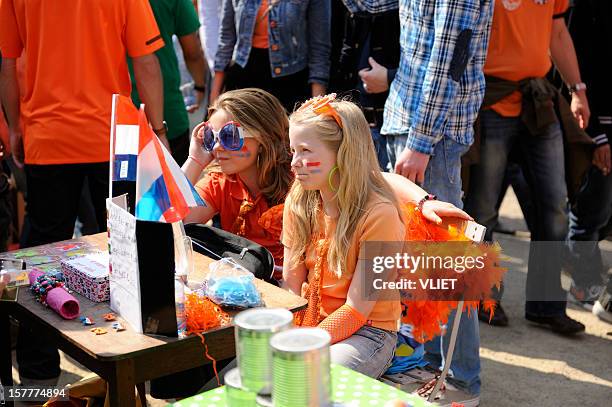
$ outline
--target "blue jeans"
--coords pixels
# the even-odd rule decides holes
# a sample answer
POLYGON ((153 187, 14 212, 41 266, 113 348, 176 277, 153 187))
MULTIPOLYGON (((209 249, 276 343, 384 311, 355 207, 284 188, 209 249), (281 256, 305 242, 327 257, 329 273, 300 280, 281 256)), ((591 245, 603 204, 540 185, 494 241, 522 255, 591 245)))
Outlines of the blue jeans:
MULTIPOLYGON (((469 145, 462 145, 445 136, 441 141, 437 143, 426 170, 423 188, 427 191, 436 195, 440 200, 449 202, 460 208, 463 206, 462 200, 461 177, 461 156, 469 149, 469 145)), ((481 381, 479 376, 481 368, 479 354, 479 327, 476 313, 472 312, 469 318, 466 313, 462 313, 453 359, 451 363, 449 381, 458 387, 474 395, 480 394, 481 381)), ((447 352, 450 339, 451 329, 447 329, 446 334, 425 344, 426 360, 436 367, 441 367, 444 361, 443 359, 447 352)), ((391 136, 387 135, 387 147, 391 164, 393 168, 397 157, 403 151, 406 144, 406 136, 391 136)), ((451 312, 447 326, 451 327, 455 317, 455 312, 451 312)))
POLYGON ((376 153, 381 171, 388 171, 389 158, 387 150, 386 137, 380 134, 380 127, 370 127, 372 139, 375 147, 376 153))
POLYGON ((472 167, 470 173, 470 189, 465 202, 466 211, 479 223, 491 229, 495 226, 497 215, 496 206, 508 162, 508 157, 513 147, 518 146, 520 153, 520 163, 529 187, 534 213, 531 227, 531 240, 526 288, 527 299, 525 313, 535 316, 556 316, 565 314, 565 293, 561 286, 561 270, 564 253, 564 242, 567 232, 567 218, 566 214, 567 196, 564 162, 563 139, 559 123, 550 124, 540 135, 531 135, 519 117, 504 117, 491 110, 481 112, 480 120, 481 130, 480 162, 472 167))
POLYGON ((604 268, 598 243, 600 239, 600 232, 608 223, 612 214, 612 176, 604 176, 600 170, 593 166, 587 174, 579 192, 570 210, 569 219, 569 229, 567 240, 572 277, 576 285, 583 287, 595 284, 601 285, 604 268))
POLYGON ((388 368, 391 364, 397 341, 397 333, 365 325, 350 337, 330 346, 330 352, 331 362, 344 366, 363 374, 376 379, 380 377, 388 368))

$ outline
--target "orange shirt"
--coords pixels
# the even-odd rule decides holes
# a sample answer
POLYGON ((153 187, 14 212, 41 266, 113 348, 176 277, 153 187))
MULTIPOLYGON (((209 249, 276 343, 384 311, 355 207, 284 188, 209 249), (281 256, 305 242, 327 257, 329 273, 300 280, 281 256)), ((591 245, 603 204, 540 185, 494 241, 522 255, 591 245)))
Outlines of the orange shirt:
MULTIPOLYGON (((564 13, 568 7, 568 0, 548 0, 544 2, 536 2, 536 0, 496 0, 487 57, 484 69, 484 74, 508 80, 517 81, 532 77, 544 77, 551 68, 549 50, 552 28, 553 16, 564 13)), ((520 116, 521 111, 521 93, 517 91, 490 107, 503 116, 512 117, 520 116)))
POLYGON ((17 58, 24 52, 27 63, 25 67, 21 111, 24 133, 25 161, 29 164, 65 164, 109 161, 111 98, 114 92, 130 97, 131 87, 125 54, 136 57, 153 53, 164 45, 148 1, 130 0, 96 1, 90 0, 0 0, 0 46, 5 58, 17 58))
POLYGON ((262 48, 266 49, 269 47, 268 34, 268 0, 262 0, 261 4, 256 17, 253 35, 252 46, 254 48, 262 48))
MULTIPOLYGON (((365 272, 363 270, 356 270, 358 259, 365 259, 363 242, 400 242, 404 240, 405 229, 397 209, 390 203, 379 197, 374 197, 369 203, 364 215, 359 221, 352 239, 345 263, 347 272, 343 277, 339 278, 329 270, 326 263, 323 264, 323 274, 321 294, 321 320, 346 303, 348 291, 355 272, 365 272)), ((393 331, 398 331, 401 312, 399 296, 399 291, 395 300, 378 301, 367 318, 370 325, 381 329, 393 331)), ((311 243, 306 250, 305 265, 308 271, 308 281, 312 281, 314 277, 314 270, 317 259, 315 245, 311 243)), ((329 239, 334 235, 336 227, 336 219, 323 215, 322 220, 325 224, 325 232, 324 237, 329 239)), ((288 247, 292 246, 289 238, 283 235, 283 244, 288 247)), ((385 276, 385 280, 392 281, 397 277, 397 272, 393 275, 385 276)), ((286 229, 289 219, 284 219, 284 226, 286 229)), ((366 272, 373 273, 371 269, 366 268, 366 272)))
MULTIPOLYGON (((253 208, 244 215, 245 225, 245 232, 244 237, 266 247, 273 255, 276 265, 281 266, 283 262, 283 247, 278 236, 264 229, 258 222, 262 215, 270 208, 262 195, 253 198, 239 177, 235 175, 226 175, 220 172, 210 172, 194 186, 204 201, 220 214, 221 229, 234 233, 234 225, 239 215, 241 206, 245 200, 253 204, 253 208)), ((283 221, 279 219, 279 223, 283 221)))

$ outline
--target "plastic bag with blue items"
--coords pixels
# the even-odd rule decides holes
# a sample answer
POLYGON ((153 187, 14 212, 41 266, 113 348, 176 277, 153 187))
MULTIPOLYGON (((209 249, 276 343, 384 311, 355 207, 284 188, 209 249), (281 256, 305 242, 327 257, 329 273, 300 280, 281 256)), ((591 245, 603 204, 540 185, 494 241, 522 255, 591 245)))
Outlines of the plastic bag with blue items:
POLYGON ((254 281, 255 278, 253 274, 230 258, 224 258, 209 265, 210 270, 203 288, 203 293, 215 303, 222 306, 240 309, 262 306, 263 302, 261 296, 256 287, 254 281))

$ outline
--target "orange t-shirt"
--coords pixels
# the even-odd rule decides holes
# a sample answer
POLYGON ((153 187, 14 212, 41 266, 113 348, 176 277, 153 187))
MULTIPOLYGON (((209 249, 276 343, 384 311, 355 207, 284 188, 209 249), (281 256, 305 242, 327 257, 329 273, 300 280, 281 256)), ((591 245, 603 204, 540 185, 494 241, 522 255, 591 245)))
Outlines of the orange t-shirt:
MULTIPOLYGON (((276 265, 282 266, 284 250, 279 238, 263 228, 258 222, 262 215, 270 208, 262 194, 253 199, 248 190, 237 175, 226 175, 220 172, 209 172, 206 176, 196 183, 195 188, 206 203, 220 214, 221 229, 234 233, 233 228, 240 211, 241 206, 246 199, 253 204, 253 208, 244 215, 245 225, 245 232, 244 237, 257 243, 268 249, 273 256, 276 265)), ((279 219, 279 224, 283 221, 279 219)))
MULTIPOLYGON (((544 77, 551 68, 551 61, 549 55, 549 49, 552 30, 553 17, 565 12, 568 7, 568 0, 549 0, 544 2, 533 0, 496 0, 487 57, 484 69, 484 74, 508 80, 517 81, 532 77, 544 77)), ((522 98, 520 92, 516 91, 490 107, 502 116, 515 117, 520 115, 522 98)))
MULTIPOLYGON (((405 229, 401 217, 395 206, 379 197, 370 200, 364 215, 359 221, 351 241, 345 264, 347 272, 340 278, 330 271, 326 263, 323 264, 321 298, 321 320, 339 308, 346 303, 349 288, 359 259, 372 260, 365 257, 363 242, 400 242, 404 241, 405 229)), ((378 301, 371 312, 367 317, 368 324, 378 328, 393 331, 397 331, 399 327, 401 308, 398 290, 396 300, 387 299, 378 301)), ((312 281, 314 277, 314 271, 317 258, 315 244, 307 246, 305 264, 308 273, 307 280, 312 281)), ((336 227, 336 219, 323 215, 322 220, 325 224, 325 232, 324 237, 329 239, 334 235, 336 227)), ((283 234, 283 244, 291 248, 291 239, 283 234)), ((388 281, 394 281, 397 277, 397 273, 384 277, 388 281)), ((291 221, 287 216, 284 220, 284 230, 291 221)), ((366 267, 366 272, 374 272, 366 267)))
POLYGON ((269 47, 268 34, 268 0, 262 0, 260 7, 258 11, 255 23, 252 42, 252 48, 263 48, 265 49, 269 47))
POLYGON ((4 58, 18 58, 24 50, 26 61, 21 108, 24 135, 25 161, 29 164, 65 164, 109 161, 111 99, 114 92, 130 97, 131 85, 125 56, 138 57, 153 53, 164 45, 148 1, 134 0, 97 1, 93 0, 1 0, 0 5, 0 44, 4 58))

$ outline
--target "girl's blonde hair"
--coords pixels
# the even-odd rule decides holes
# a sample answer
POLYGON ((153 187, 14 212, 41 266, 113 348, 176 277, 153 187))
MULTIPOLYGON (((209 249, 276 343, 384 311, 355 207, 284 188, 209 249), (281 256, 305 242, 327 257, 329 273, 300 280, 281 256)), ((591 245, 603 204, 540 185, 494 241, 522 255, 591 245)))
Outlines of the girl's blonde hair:
MULTIPOLYGON (((339 277, 346 275, 345 267, 347 254, 358 223, 365 214, 367 203, 375 194, 392 203, 401 214, 400 208, 396 197, 390 185, 384 180, 379 167, 368 123, 359 107, 348 101, 332 101, 331 105, 341 119, 342 128, 338 125, 333 117, 327 114, 316 114, 313 110, 308 108, 296 111, 290 116, 290 124, 310 128, 332 151, 337 151, 336 163, 340 180, 339 185, 334 185, 339 211, 339 216, 335 233, 330 243, 328 254, 328 267, 339 277)), ((307 247, 320 232, 323 226, 319 224, 321 205, 319 190, 304 190, 299 182, 294 182, 287 198, 285 216, 290 216, 289 229, 284 232, 292 243, 292 256, 289 260, 289 267, 294 267, 302 261, 307 247)))
POLYGON ((248 132, 252 134, 261 147, 257 157, 258 173, 258 184, 269 205, 272 206, 283 203, 293 180, 291 169, 291 158, 289 148, 288 134, 289 122, 284 108, 276 97, 261 89, 253 88, 245 88, 222 93, 208 111, 208 117, 218 110, 224 110, 248 132))

